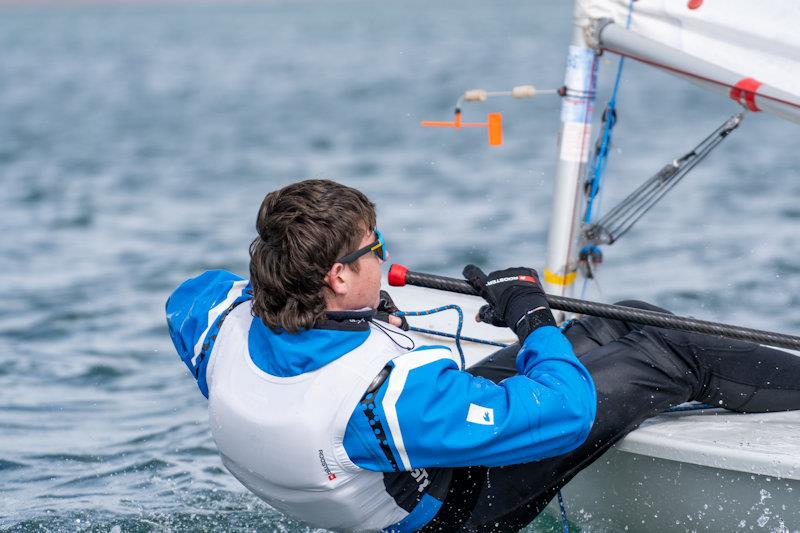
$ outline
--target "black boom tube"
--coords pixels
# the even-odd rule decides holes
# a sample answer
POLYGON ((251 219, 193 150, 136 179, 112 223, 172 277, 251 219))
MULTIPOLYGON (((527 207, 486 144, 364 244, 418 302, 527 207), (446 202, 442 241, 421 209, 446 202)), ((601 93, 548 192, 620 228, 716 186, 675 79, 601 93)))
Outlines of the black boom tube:
MULTIPOLYGON (((548 294, 546 298, 551 308, 568 312, 584 314, 670 329, 681 330, 754 342, 771 346, 800 350, 800 337, 791 335, 748 328, 652 311, 607 304, 548 294)), ((389 276, 389 284, 395 286, 411 285, 470 295, 478 295, 475 289, 465 280, 437 275, 410 271, 401 265, 392 265, 389 276)))

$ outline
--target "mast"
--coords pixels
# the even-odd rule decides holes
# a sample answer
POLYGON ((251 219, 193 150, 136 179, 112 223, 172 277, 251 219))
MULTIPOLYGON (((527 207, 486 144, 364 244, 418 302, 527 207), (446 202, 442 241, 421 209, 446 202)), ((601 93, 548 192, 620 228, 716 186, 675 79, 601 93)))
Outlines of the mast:
POLYGON ((596 81, 596 56, 594 50, 588 46, 583 36, 582 23, 586 19, 577 1, 574 10, 571 40, 568 53, 564 85, 567 89, 567 94, 562 100, 560 130, 558 140, 558 157, 552 202, 546 261, 543 276, 545 289, 548 294, 567 296, 572 294, 577 275, 577 239, 580 227, 579 221, 581 198, 582 180, 589 152, 592 114, 594 105, 596 81))

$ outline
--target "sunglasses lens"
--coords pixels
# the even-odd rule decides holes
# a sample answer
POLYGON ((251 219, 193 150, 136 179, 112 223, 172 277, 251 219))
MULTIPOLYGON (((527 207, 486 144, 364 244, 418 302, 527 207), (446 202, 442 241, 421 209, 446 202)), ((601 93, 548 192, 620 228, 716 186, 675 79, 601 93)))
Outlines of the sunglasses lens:
POLYGON ((376 249, 374 251, 377 257, 382 260, 386 260, 386 246, 382 235, 380 231, 376 229, 375 233, 380 246, 376 249))

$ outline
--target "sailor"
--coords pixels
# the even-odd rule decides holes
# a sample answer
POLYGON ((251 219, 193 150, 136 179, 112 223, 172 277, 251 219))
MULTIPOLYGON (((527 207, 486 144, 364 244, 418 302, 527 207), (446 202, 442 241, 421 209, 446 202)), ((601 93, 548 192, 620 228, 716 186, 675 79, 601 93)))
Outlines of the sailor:
MULTIPOLYGON (((388 257, 386 241, 376 227, 375 206, 361 192, 329 180, 307 180, 269 193, 259 209, 256 226, 258 235, 252 243, 249 280, 225 271, 209 271, 178 286, 167 302, 167 321, 176 349, 208 399, 211 431, 225 467, 245 486, 276 509, 315 528, 351 531, 513 531, 528 525, 566 482, 649 416, 686 401, 697 400, 740 411, 770 411, 800 408, 800 358, 748 343, 595 318, 582 318, 562 333, 554 321, 535 270, 512 267, 487 274, 469 264, 464 277, 487 299, 478 319, 513 329, 520 343, 501 350, 467 370, 460 370, 458 357, 446 346, 412 345, 389 297, 381 291, 381 267, 388 257)), ((621 302, 630 306, 659 309, 640 302, 621 302)))

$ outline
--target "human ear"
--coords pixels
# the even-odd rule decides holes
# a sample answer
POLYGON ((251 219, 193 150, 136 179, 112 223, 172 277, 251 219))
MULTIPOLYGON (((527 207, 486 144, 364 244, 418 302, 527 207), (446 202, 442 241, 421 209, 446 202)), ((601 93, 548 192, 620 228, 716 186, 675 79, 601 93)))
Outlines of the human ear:
POLYGON ((345 273, 345 265, 341 263, 335 263, 326 275, 325 280, 326 284, 335 295, 345 295, 348 291, 347 282, 344 275, 345 273))

